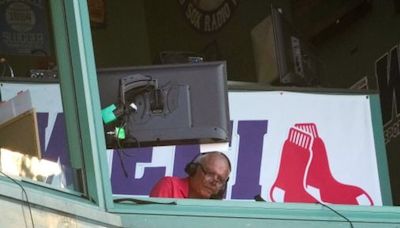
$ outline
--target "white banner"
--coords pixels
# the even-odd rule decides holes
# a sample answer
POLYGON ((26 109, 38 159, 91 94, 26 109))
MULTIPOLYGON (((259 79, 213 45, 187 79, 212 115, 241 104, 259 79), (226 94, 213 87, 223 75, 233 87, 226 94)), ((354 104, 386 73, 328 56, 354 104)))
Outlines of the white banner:
MULTIPOLYGON (((382 205, 382 199, 378 171, 369 98, 367 95, 327 95, 308 93, 273 91, 261 91, 257 92, 229 92, 230 114, 232 122, 232 136, 229 145, 219 144, 218 149, 226 152, 232 163, 232 170, 227 187, 226 199, 252 200, 259 194, 268 201, 277 202, 317 202, 337 204, 368 205, 382 205)), ((126 149, 127 153, 134 151, 131 155, 120 158, 109 149, 110 178, 114 194, 127 195, 146 196, 156 181, 165 175, 185 176, 184 167, 197 153, 213 150, 213 145, 179 145, 163 147, 134 149, 126 149), (121 166, 121 159, 125 165, 125 171, 121 166)), ((56 135, 64 131, 53 124, 55 118, 62 110, 58 84, 32 85, 3 84, 0 88, 3 99, 13 97, 18 91, 28 89, 32 96, 32 104, 40 114, 48 113, 49 118, 41 118, 49 122, 38 128, 43 129, 46 145, 53 145, 45 149, 44 156, 63 151, 55 145, 67 145, 49 141, 61 139, 56 135)))
MULTIPOLYGON (((330 203, 342 202, 338 198, 345 197, 344 203, 360 204, 367 205, 371 204, 369 197, 373 201, 372 205, 381 205, 382 203, 372 125, 370 106, 368 96, 364 95, 326 95, 286 92, 230 92, 229 95, 231 119, 236 123, 245 120, 268 120, 267 130, 263 140, 262 159, 260 174, 261 195, 270 202, 275 200, 270 198, 271 189, 278 178, 279 171, 291 173, 291 179, 296 178, 296 172, 290 170, 295 164, 290 159, 298 161, 304 159, 311 164, 304 164, 304 169, 296 171, 301 173, 297 178, 305 178, 301 181, 305 186, 305 192, 321 202, 321 194, 329 199, 330 203), (304 130, 311 127, 318 132, 318 142, 323 142, 325 149, 317 148, 312 148, 312 144, 307 148, 309 155, 297 156, 289 153, 303 152, 301 143, 291 143, 285 147, 285 142, 289 137, 290 128, 294 128, 293 136, 314 138, 304 130), (307 175, 313 176, 314 182, 318 182, 319 174, 324 183, 313 183, 324 189, 335 188, 335 192, 315 192, 319 189, 311 188, 307 175), (307 172, 321 169, 325 171, 318 174, 307 172), (327 162, 322 158, 325 152, 327 162), (359 198, 359 202, 351 197, 359 198), (284 167, 290 164, 292 167, 284 167)), ((237 125, 234 124, 232 143, 230 155, 234 160, 241 135, 236 133, 237 125)), ((294 188, 298 191, 303 186, 294 186, 282 183, 281 185, 294 188)), ((274 201, 284 201, 283 199, 279 198, 274 201)), ((305 200, 310 198, 304 195, 305 200)), ((301 200, 301 195, 296 197, 301 200)), ((233 183, 236 178, 232 178, 233 183)))

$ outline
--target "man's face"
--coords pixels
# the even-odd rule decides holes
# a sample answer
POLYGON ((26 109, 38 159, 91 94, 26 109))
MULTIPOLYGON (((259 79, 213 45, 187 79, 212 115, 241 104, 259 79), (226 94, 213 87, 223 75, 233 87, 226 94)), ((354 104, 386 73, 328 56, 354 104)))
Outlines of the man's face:
POLYGON ((220 156, 209 155, 202 160, 198 165, 195 174, 190 178, 189 183, 189 198, 209 198, 213 195, 218 193, 224 186, 230 172, 228 163, 227 163, 226 159, 220 156))

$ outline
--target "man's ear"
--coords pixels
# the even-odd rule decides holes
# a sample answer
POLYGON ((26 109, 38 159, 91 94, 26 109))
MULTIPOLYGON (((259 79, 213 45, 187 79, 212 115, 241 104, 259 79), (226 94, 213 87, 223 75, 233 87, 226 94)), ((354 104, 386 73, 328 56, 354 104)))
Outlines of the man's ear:
POLYGON ((190 177, 195 175, 198 164, 193 162, 188 163, 185 167, 185 171, 190 177))
POLYGON ((209 153, 207 152, 205 153, 200 153, 195 156, 185 167, 185 171, 189 176, 193 176, 196 172, 198 164, 203 156, 205 156, 209 153))

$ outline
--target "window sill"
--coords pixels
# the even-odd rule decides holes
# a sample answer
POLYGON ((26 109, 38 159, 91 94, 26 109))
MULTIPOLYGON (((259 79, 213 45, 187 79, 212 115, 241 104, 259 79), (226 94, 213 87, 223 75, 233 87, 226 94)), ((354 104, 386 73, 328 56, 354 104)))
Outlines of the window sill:
POLYGON ((347 221, 332 210, 334 210, 345 216, 355 223, 365 223, 400 224, 400 207, 384 206, 361 206, 339 205, 306 204, 304 203, 281 203, 259 202, 243 200, 233 200, 221 201, 217 200, 173 199, 149 198, 144 197, 142 198, 134 198, 146 201, 150 201, 150 203, 140 204, 128 201, 115 203, 115 207, 108 211, 120 214, 124 216, 138 217, 143 216, 143 219, 156 216, 173 216, 213 218, 237 218, 253 220, 254 219, 268 220, 319 221, 342 222, 347 221), (170 204, 174 202, 177 204, 170 204))
MULTIPOLYGON (((76 218, 78 220, 91 221, 97 224, 101 223, 106 225, 120 227, 121 225, 121 221, 120 216, 106 212, 106 210, 85 198, 82 197, 75 194, 70 194, 66 192, 51 189, 32 183, 27 183, 24 181, 17 180, 24 188, 27 194, 29 202, 32 208, 49 212, 47 213, 61 214, 65 216, 76 218)), ((26 197, 22 192, 21 187, 7 179, 0 177, 0 200, 4 200, 13 201, 23 205, 27 203, 26 197)))

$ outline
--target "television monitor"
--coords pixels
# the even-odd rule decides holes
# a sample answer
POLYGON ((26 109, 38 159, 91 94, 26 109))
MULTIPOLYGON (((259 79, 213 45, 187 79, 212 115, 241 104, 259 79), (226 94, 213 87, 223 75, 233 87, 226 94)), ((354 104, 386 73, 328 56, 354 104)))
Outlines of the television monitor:
POLYGON ((314 86, 319 84, 320 75, 322 74, 323 66, 314 49, 311 45, 301 37, 300 33, 295 30, 290 22, 285 17, 281 11, 272 6, 270 16, 265 18, 253 28, 251 33, 255 56, 256 69, 259 82, 266 82, 272 85, 314 86))
POLYGON ((180 64, 142 66, 138 67, 103 68, 97 70, 98 83, 103 120, 106 137, 107 148, 117 148, 170 145, 227 142, 229 138, 229 113, 227 91, 227 83, 226 62, 211 62, 180 64))

